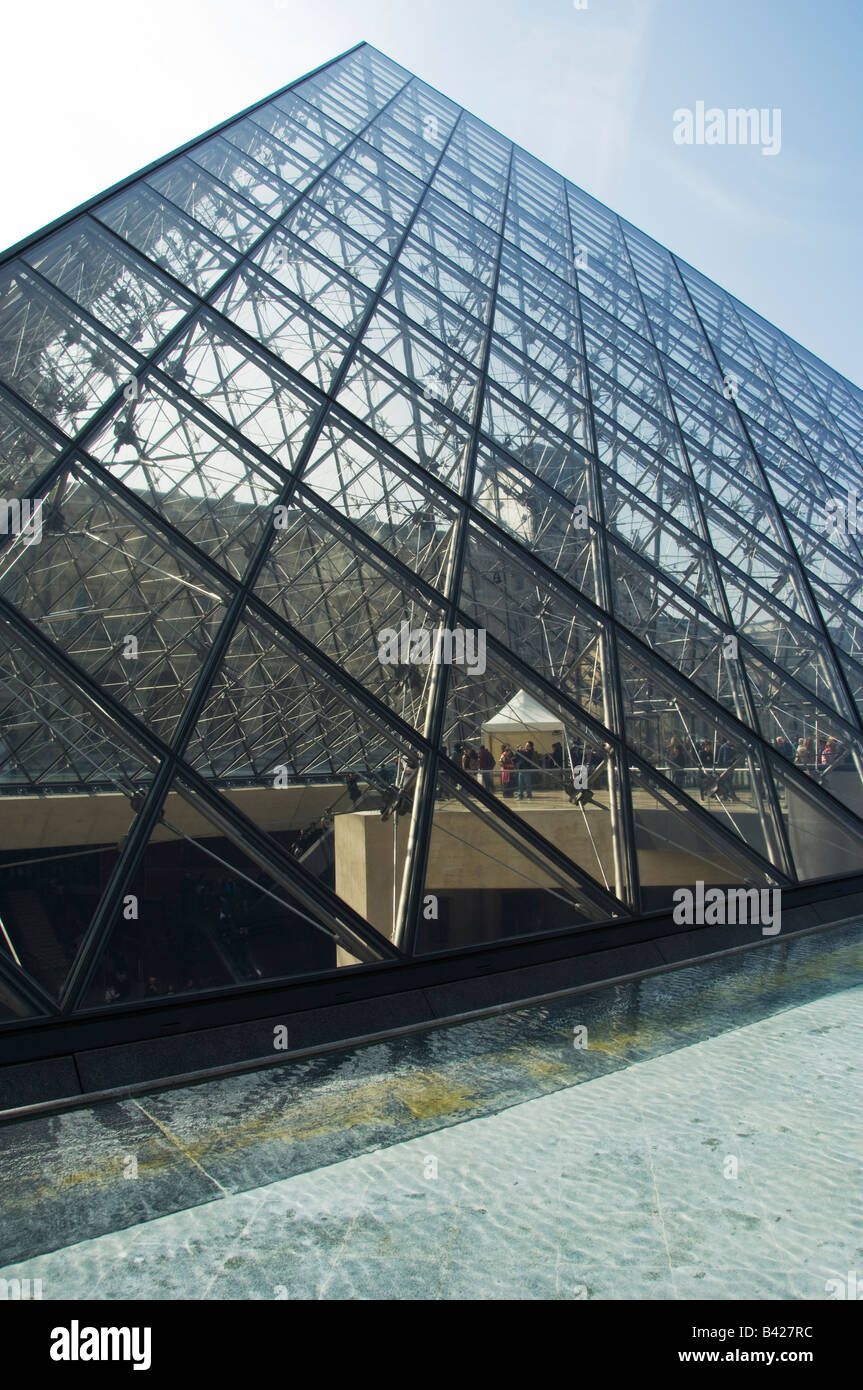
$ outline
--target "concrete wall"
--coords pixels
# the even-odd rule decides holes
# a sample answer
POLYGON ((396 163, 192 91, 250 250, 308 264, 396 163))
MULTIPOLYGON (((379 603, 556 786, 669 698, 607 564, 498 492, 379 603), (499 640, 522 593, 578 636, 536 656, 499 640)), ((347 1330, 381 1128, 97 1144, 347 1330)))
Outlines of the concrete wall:
MULTIPOLYGON (((127 798, 119 793, 99 793, 94 795, 0 796, 0 844, 4 850, 39 849, 64 846, 78 846, 115 843, 127 833, 134 818, 127 798)), ((302 827, 317 819, 344 793, 338 809, 343 810, 350 804, 343 783, 306 786, 259 787, 226 791, 224 795, 264 831, 286 831, 302 827)), ((196 838, 212 837, 221 833, 177 793, 170 793, 166 800, 164 814, 166 819, 196 838)), ((157 827, 153 839, 166 840, 174 838, 169 831, 157 827)))
MULTIPOLYGON (((511 845, 494 830, 465 809, 436 809, 429 851, 426 892, 547 889, 559 886, 555 876, 511 845)), ((383 822, 376 811, 335 817, 336 892, 382 933, 391 937, 393 924, 393 822, 383 822)), ((662 808, 639 810, 639 865, 644 886, 683 885, 702 879, 716 883, 740 881, 731 864, 724 868, 721 854, 707 845, 698 830, 681 824, 662 808), (668 848, 668 838, 675 840, 679 848, 668 848)), ((575 808, 528 808, 522 818, 577 864, 602 881, 590 834, 611 882, 613 878, 609 819, 604 815, 587 813, 590 835, 583 816, 575 808)), ((398 834, 397 883, 400 889, 408 836, 408 818, 401 817, 398 834)))

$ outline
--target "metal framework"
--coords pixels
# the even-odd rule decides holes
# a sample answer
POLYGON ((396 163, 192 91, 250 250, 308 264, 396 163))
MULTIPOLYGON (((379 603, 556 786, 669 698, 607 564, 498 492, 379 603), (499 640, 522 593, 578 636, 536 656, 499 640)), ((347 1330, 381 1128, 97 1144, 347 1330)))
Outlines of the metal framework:
MULTIPOLYGON (((863 393, 694 269, 365 43, 109 190, 0 257, 0 651, 0 1023, 303 976, 379 961, 629 918, 666 905, 676 880, 785 885, 863 868, 863 562, 855 513, 863 452, 863 393), (386 822, 387 920, 351 893, 341 817, 366 813, 386 822), (482 634, 483 666, 418 661, 410 641, 396 662, 381 660, 382 633, 482 634), (517 707, 532 749, 509 774, 495 722, 517 707), (494 769, 473 770, 464 746, 496 754, 494 769)), ((365 871, 380 872, 381 836, 365 871)))

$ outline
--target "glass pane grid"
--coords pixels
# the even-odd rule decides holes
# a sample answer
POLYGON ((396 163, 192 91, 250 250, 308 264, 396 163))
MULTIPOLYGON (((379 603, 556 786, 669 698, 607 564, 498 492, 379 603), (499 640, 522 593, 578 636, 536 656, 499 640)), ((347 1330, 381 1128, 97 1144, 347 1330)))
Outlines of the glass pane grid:
MULTIPOLYGON (((0 467, 7 496, 1 544, 0 795, 38 799, 49 847, 84 833, 75 797, 90 800, 92 870, 69 877, 77 907, 51 963, 24 949, 21 966, 50 993, 97 1003, 306 975, 401 951, 436 951, 615 919, 667 903, 674 876, 723 884, 791 883, 816 876, 812 837, 824 841, 830 873, 863 870, 863 561, 857 512, 863 455, 863 392, 643 233, 368 45, 362 45, 60 225, 4 266, 0 320, 0 467), (150 905, 172 893, 190 927, 166 909, 144 955, 114 920, 124 881, 150 905), (169 810, 153 832, 135 831, 163 760, 169 810), (97 836, 110 807, 122 807, 123 844, 109 849, 97 836), (160 962, 177 948, 171 984, 160 962)), ((24 943, 25 901, 6 891, 0 863, 0 908, 24 943)))

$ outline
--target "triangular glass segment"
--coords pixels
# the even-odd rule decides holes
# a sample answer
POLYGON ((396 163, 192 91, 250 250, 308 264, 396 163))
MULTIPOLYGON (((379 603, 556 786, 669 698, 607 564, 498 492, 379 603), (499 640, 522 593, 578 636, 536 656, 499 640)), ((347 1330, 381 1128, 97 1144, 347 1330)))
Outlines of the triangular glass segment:
MULTIPOLYGON (((811 608, 804 595, 797 565, 789 554, 783 555, 776 546, 768 544, 758 532, 743 524, 735 517, 707 501, 705 511, 714 547, 723 559, 739 571, 738 586, 747 581, 755 584, 800 618, 811 621, 811 608)), ((768 530, 766 514, 760 518, 761 531, 768 530)), ((731 576, 734 572, 731 568, 723 570, 731 576)))
POLYGON ((116 392, 119 385, 133 375, 137 362, 130 352, 120 350, 109 336, 93 326, 69 301, 21 264, 0 268, 0 380, 53 426, 72 437, 116 392))
POLYGON ((620 820, 620 804, 612 805, 610 797, 619 795, 611 757, 599 731, 544 691, 523 687, 503 663, 487 656, 482 671, 463 664, 451 668, 444 728, 444 746, 450 760, 513 813, 524 819, 606 891, 625 897, 627 890, 615 852, 614 825, 620 820))
POLYGON ((380 445, 332 417, 315 446, 302 477, 303 487, 313 491, 312 506, 320 498, 364 531, 388 553, 436 589, 445 592, 454 541, 456 513, 452 502, 421 483, 397 457, 389 457, 380 445))
POLYGON ((623 389, 619 382, 607 379, 596 369, 591 373, 592 395, 598 418, 606 425, 610 422, 622 429, 639 445, 662 456, 681 457, 677 431, 663 385, 653 377, 642 374, 641 379, 636 378, 633 367, 631 380, 639 395, 623 389))
POLYGON ((218 237, 188 216, 146 182, 134 185, 100 207, 95 215, 108 229, 189 290, 202 294, 212 289, 239 260, 240 250, 230 248, 218 237))
POLYGON ((519 468, 499 450, 480 445, 475 466, 473 505, 590 598, 595 600, 597 587, 594 563, 596 542, 590 521, 592 502, 589 473, 584 470, 580 479, 572 475, 567 498, 546 487, 534 476, 519 468))
MULTIPOLYGON (((472 791, 469 781, 462 782, 442 771, 434 788, 434 806, 417 941, 419 955, 561 930, 583 927, 610 914, 609 907, 593 903, 582 887, 535 843, 529 842, 519 828, 496 814, 472 791)), ((579 834, 574 815, 567 818, 573 835, 579 834)))
POLYGON ((0 388, 0 484, 5 496, 28 495, 33 484, 51 466, 60 450, 61 445, 38 420, 36 416, 25 411, 17 401, 0 388))
POLYGON ((624 721, 628 743, 670 784, 714 818, 729 833, 769 862, 782 866, 782 854, 772 790, 764 768, 765 755, 756 739, 726 719, 718 709, 682 683, 678 685, 649 660, 621 640, 617 647, 624 706, 624 721))
POLYGON ((811 530, 798 525, 789 519, 789 530, 796 545, 798 554, 815 591, 816 602, 823 616, 837 599, 845 601, 859 609, 863 604, 863 567, 857 568, 860 564, 860 552, 856 543, 851 537, 824 526, 825 518, 823 514, 817 520, 822 530, 811 530))
POLYGON ((542 481, 576 503, 583 499, 585 471, 590 468, 590 459, 586 447, 579 447, 572 438, 552 427, 545 419, 503 392, 490 383, 485 393, 482 428, 491 439, 542 481))
POLYGON ((748 721, 748 715, 741 675, 741 661, 729 658, 728 652, 737 650, 736 637, 722 629, 711 617, 674 589, 670 583, 625 547, 608 538, 608 554, 615 618, 633 634, 739 718, 748 721))
POLYGON ((292 471, 321 403, 305 384, 224 322, 205 313, 183 335, 159 364, 179 386, 221 417, 234 430, 287 471, 292 471))
POLYGON ((117 856, 117 845, 135 817, 133 807, 151 786, 156 763, 105 710, 73 695, 74 683, 62 677, 31 643, 19 643, 8 621, 0 629, 0 826, 0 948, 51 996, 58 999, 117 856))
POLYGON ((668 579, 712 610, 718 616, 723 616, 723 609, 715 574, 715 563, 706 544, 701 542, 669 515, 651 504, 637 491, 603 469, 601 473, 606 523, 609 531, 668 579))
MULTIPOLYGON (((304 643, 295 644, 250 614, 238 629, 218 673, 187 753, 187 761, 208 780, 226 788, 226 796, 267 835, 299 857, 312 873, 361 915, 365 915, 365 878, 356 878, 352 866, 369 832, 362 817, 372 816, 397 827, 411 821, 423 760, 406 737, 396 738, 389 732, 390 716, 385 705, 369 708, 366 690, 320 663, 304 643)), ((430 670, 407 666, 388 668, 383 691, 390 709, 406 724, 419 724, 431 687, 430 670)), ((373 926, 392 935, 392 913, 384 924, 378 915, 367 918, 373 926)), ((385 875, 391 887, 396 869, 391 864, 385 875)))
MULTIPOLYGON (((342 328, 355 324, 366 300, 359 288, 341 286, 338 275, 322 274, 318 292, 309 302, 291 295, 276 276, 267 274, 252 264, 247 263, 213 302, 217 311, 231 320, 243 333, 259 342, 270 353, 320 391, 330 389, 348 351, 349 341, 342 328), (321 302, 334 314, 338 311, 338 321, 319 311, 314 305, 321 302)), ((282 270, 275 258, 279 252, 274 248, 268 263, 273 271, 282 270)), ((283 248, 285 257, 295 253, 283 248)))
POLYGON ((775 885, 781 881, 747 855, 744 845, 737 846, 723 838, 701 817, 695 818, 675 794, 638 769, 631 770, 632 806, 642 911, 669 910, 675 902, 674 894, 677 889, 693 889, 699 882, 708 887, 744 886, 749 887, 775 885))
POLYGON ((680 465, 673 467, 666 458, 654 454, 620 429, 598 437, 599 453, 620 479, 667 513, 678 523, 698 537, 703 537, 703 525, 699 514, 697 492, 680 465))
POLYGON ((31 1022, 34 1018, 50 1016, 53 1011, 32 1001, 26 994, 26 982, 22 981, 20 972, 16 966, 0 931, 0 956, 4 957, 7 968, 0 970, 0 1025, 24 1021, 31 1022))
MULTIPOLYGON (((284 521, 255 588, 256 595, 320 651, 416 727, 423 728, 431 687, 430 676, 433 635, 443 622, 443 606, 413 588, 412 579, 391 568, 383 556, 369 552, 335 523, 318 514, 314 497, 299 495, 285 512, 284 521)), ((439 547, 439 534, 433 517, 416 518, 416 544, 426 537, 432 550, 439 547)))
POLYGON ((840 759, 824 780, 824 786, 838 801, 852 808, 857 819, 853 822, 842 810, 842 806, 828 803, 799 772, 788 771, 781 760, 774 759, 772 770, 797 876, 800 880, 829 878, 863 871, 863 803, 860 774, 848 760, 840 759))
MULTIPOLYGON (((269 864, 260 853, 251 856, 210 816, 203 800, 191 800, 181 782, 169 794, 138 868, 126 884, 115 908, 113 929, 99 956, 83 1002, 91 1008, 195 994, 260 982, 322 973, 336 968, 340 929, 309 904, 303 882, 292 883, 288 850, 282 858, 287 862, 269 864)), ((341 940, 355 944, 346 931, 341 940)), ((300 860, 305 851, 298 849, 293 857, 300 860)))
POLYGON ((214 177, 183 155, 147 177, 147 184, 189 215, 195 222, 213 233, 230 246, 245 252, 265 233, 269 226, 269 219, 248 205, 244 200, 223 187, 214 177))
POLYGON ((241 577, 261 540, 272 528, 273 509, 285 482, 276 469, 224 434, 220 427, 176 400, 170 391, 155 383, 148 383, 139 400, 118 408, 98 438, 88 442, 88 449, 119 481, 196 545, 208 557, 221 563, 236 579, 241 577))
MULTIPOLYGON (((220 135, 203 142, 189 151, 188 157, 254 206, 270 216, 278 218, 295 199, 296 191, 259 162, 243 152, 227 136, 220 135)), ((243 123, 238 123, 235 130, 243 123)))
POLYGON ((762 733, 782 756, 793 762, 801 774, 826 787, 852 810, 859 814, 860 802, 857 769, 863 766, 863 739, 829 708, 783 678, 781 673, 749 655, 746 666, 762 733), (846 775, 837 775, 841 767, 846 775))
POLYGON ((168 541, 81 464, 64 471, 51 489, 35 503, 30 529, 21 531, 0 555, 0 595, 116 699, 165 740, 170 737, 226 608, 227 592, 203 567, 172 551, 168 541))
POLYGON ((339 404, 388 442, 440 479, 456 492, 461 490, 465 473, 469 434, 465 421, 447 409, 439 377, 421 375, 409 381, 369 354, 360 351, 352 361, 338 396, 339 404))
POLYGON ((565 592, 538 570, 531 570, 528 556, 509 548, 471 524, 464 564, 460 605, 479 635, 484 631, 580 704, 599 721, 607 724, 606 693, 603 672, 607 657, 604 650, 602 626, 586 608, 581 610, 575 597, 565 592))
POLYGON ((283 782, 301 784, 332 778, 340 783, 350 771, 371 771, 393 762, 398 746, 388 728, 392 714, 403 718, 396 705, 407 714, 421 707, 421 696, 395 667, 393 677, 380 676, 381 691, 389 694, 388 702, 366 712, 367 701, 362 687, 355 691, 352 679, 321 659, 315 648, 281 633, 250 611, 238 628, 215 679, 186 753, 187 761, 204 775, 229 785, 274 784, 279 768, 285 768, 283 782))
POLYGON ((194 301, 154 267, 147 259, 136 254, 121 241, 92 222, 82 219, 30 251, 25 258, 29 265, 108 329, 142 354, 153 350, 194 306, 194 301))
MULTIPOLYGON (((133 791, 151 778, 154 763, 130 736, 122 736, 118 722, 101 710, 101 721, 96 719, 92 705, 74 694, 74 678, 64 677, 38 649, 17 634, 8 620, 0 626, 0 780, 10 799, 0 802, 0 807, 14 807, 13 798, 64 788, 71 793, 133 791)), ((8 837, 4 835, 1 843, 8 845, 8 837)))
POLYGON ((847 718, 850 712, 849 704, 826 644, 820 635, 790 615, 752 586, 745 587, 734 577, 723 571, 723 581, 737 631, 762 650, 769 659, 784 668, 788 675, 814 693, 820 700, 830 704, 847 718))

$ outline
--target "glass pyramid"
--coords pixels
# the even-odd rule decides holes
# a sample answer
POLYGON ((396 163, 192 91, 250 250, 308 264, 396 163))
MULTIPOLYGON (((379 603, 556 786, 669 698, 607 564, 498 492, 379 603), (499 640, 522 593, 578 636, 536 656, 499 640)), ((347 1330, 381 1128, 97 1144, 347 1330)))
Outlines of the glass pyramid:
POLYGON ((0 1019, 23 1019, 287 979, 605 922, 669 907, 674 888, 698 883, 781 886, 863 870, 863 570, 855 495, 863 464, 863 392, 668 251, 365 43, 87 204, 0 258, 0 645, 0 1019))

